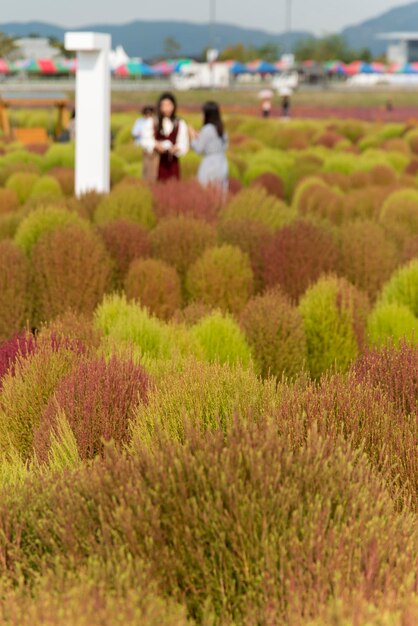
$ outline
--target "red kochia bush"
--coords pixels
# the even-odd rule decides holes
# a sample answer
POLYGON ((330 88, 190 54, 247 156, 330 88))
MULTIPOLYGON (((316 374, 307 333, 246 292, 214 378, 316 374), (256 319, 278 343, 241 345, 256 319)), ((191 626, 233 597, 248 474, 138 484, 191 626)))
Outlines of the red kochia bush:
POLYGON ((52 434, 57 438, 58 413, 63 411, 76 439, 79 454, 82 459, 90 459, 103 451, 103 442, 112 440, 118 444, 127 442, 129 434, 129 422, 134 416, 134 411, 138 403, 147 400, 148 378, 143 368, 129 359, 124 361, 114 356, 108 361, 103 358, 92 361, 83 362, 59 384, 43 414, 38 428, 34 436, 34 446, 38 458, 43 461, 47 460, 52 434))
POLYGON ((36 312, 37 322, 50 320, 70 309, 77 313, 91 314, 102 299, 110 280, 111 264, 103 243, 97 236, 76 226, 70 226, 44 235, 33 248, 32 257, 34 280, 36 291, 36 312))
POLYGON ((158 219, 171 216, 188 215, 188 216, 198 218, 211 222, 215 221, 223 199, 222 195, 216 187, 208 187, 204 188, 195 180, 182 181, 171 180, 154 186, 153 191, 155 203, 155 211, 158 219))
POLYGON ((353 372, 356 378, 361 384, 370 383, 375 387, 383 389, 395 404, 398 411, 418 417, 418 346, 409 344, 404 341, 398 346, 387 346, 370 351, 361 357, 352 367, 353 372))
POLYGON ((35 338, 29 333, 23 332, 4 342, 0 346, 0 390, 2 385, 2 380, 6 373, 12 370, 17 357, 20 356, 23 358, 33 353, 35 349, 35 338))
POLYGON ((151 234, 152 243, 154 255, 165 262, 176 268, 182 278, 192 263, 209 247, 216 245, 216 231, 214 227, 203 220, 182 216, 164 219, 160 222, 151 234))
POLYGON ((18 197, 15 191, 11 189, 4 188, 0 188, 0 214, 8 213, 17 209, 19 205, 18 197))
POLYGON ((252 180, 251 186, 261 186, 266 190, 269 195, 273 195, 281 199, 285 199, 285 186, 282 179, 277 175, 270 172, 266 172, 258 176, 252 180))
POLYGON ((163 319, 169 319, 181 305, 182 299, 180 279, 175 269, 164 262, 156 259, 136 259, 131 266, 125 280, 125 290, 128 297, 136 300, 142 305, 146 307, 154 314, 163 319))
POLYGON ((21 330, 26 324, 30 308, 30 280, 29 275, 30 269, 28 261, 24 254, 15 244, 8 240, 0 241, 0 341, 8 339, 21 330))
POLYGON ((333 236, 322 227, 303 221, 299 221, 283 228, 273 235, 264 252, 265 272, 264 276, 266 286, 270 287, 279 284, 293 301, 297 301, 307 288, 319 278, 321 274, 329 273, 336 270, 338 262, 338 253, 333 236))
POLYGON ((219 227, 219 233, 221 241, 238 247, 249 256, 254 276, 255 291, 261 291, 264 285, 264 273, 265 251, 266 247, 272 236, 269 228, 264 224, 258 221, 243 218, 245 219, 232 219, 221 223, 219 227))
POLYGON ((140 258, 151 256, 151 244, 149 235, 145 228, 138 224, 128 220, 119 219, 107 222, 97 228, 114 263, 115 278, 118 284, 123 280, 133 260, 140 258))

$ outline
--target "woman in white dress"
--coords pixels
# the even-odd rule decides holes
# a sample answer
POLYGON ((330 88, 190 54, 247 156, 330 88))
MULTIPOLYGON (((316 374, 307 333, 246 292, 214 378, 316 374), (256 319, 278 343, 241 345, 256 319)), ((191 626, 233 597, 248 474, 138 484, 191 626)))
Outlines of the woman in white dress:
POLYGON ((141 144, 144 149, 151 153, 155 151, 159 156, 159 160, 157 180, 164 181, 174 178, 179 179, 181 174, 180 169, 180 158, 186 155, 189 149, 189 134, 187 125, 185 121, 177 117, 177 102, 173 94, 166 92, 161 95, 158 101, 157 108, 157 121, 151 131, 144 133, 141 144))
POLYGON ((229 173, 228 162, 225 154, 228 146, 228 142, 221 116, 219 107, 216 102, 208 101, 203 107, 204 125, 199 133, 190 128, 191 142, 191 146, 195 152, 204 156, 198 171, 198 180, 204 186, 211 184, 218 185, 225 190, 228 188, 228 179, 229 173))

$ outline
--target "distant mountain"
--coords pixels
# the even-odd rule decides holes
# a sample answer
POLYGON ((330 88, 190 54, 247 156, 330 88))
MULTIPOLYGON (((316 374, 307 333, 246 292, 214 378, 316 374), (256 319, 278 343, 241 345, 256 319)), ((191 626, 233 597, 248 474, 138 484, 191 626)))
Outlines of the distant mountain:
MULTIPOLYGON (((75 30, 106 32, 112 34, 112 46, 122 45, 130 56, 137 56, 145 58, 153 58, 164 54, 164 41, 168 36, 175 39, 181 44, 180 55, 198 56, 208 44, 209 38, 209 25, 185 22, 165 21, 135 21, 127 24, 115 25, 92 24, 84 26, 75 30)), ((275 34, 260 30, 244 28, 227 24, 220 23, 215 26, 216 46, 220 49, 236 44, 241 43, 258 47, 268 43, 275 43, 280 45, 282 50, 288 49, 289 45, 293 46, 296 42, 309 36, 309 32, 295 32, 290 35, 290 40, 288 34, 275 34)), ((0 24, 0 31, 16 37, 22 37, 34 34, 45 37, 53 36, 63 41, 65 30, 72 30, 52 24, 34 21, 22 23, 17 22, 0 24)))
POLYGON ((346 28, 341 32, 348 44, 354 49, 368 48, 375 54, 380 54, 386 51, 387 46, 387 42, 377 39, 377 35, 389 32, 408 31, 418 31, 418 2, 413 2, 390 10, 375 18, 366 21, 360 24, 346 28))

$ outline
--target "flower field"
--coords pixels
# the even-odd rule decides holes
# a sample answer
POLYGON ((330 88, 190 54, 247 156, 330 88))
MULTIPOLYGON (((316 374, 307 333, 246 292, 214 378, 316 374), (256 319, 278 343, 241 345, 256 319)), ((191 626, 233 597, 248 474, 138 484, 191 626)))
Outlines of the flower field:
MULTIPOLYGON (((199 159, 191 154, 182 160, 183 180, 148 187, 140 181, 142 152, 131 143, 132 115, 125 113, 112 116, 111 193, 74 198, 74 147, 69 144, 25 147, 0 140, 0 623, 9 626, 193 626, 306 626, 414 626, 418 615, 418 125, 368 123, 350 120, 277 122, 241 116, 227 117, 231 182, 227 198, 195 181, 199 159)), ((48 124, 42 112, 20 115, 26 125, 48 124)))

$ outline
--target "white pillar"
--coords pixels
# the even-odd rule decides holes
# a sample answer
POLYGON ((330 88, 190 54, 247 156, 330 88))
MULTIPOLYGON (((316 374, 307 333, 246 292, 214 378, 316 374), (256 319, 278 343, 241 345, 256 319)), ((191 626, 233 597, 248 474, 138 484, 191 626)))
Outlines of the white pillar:
POLYGON ((107 34, 84 32, 67 32, 65 36, 65 49, 77 52, 76 97, 76 157, 75 190, 76 196, 89 191, 104 193, 109 192, 110 182, 110 75, 109 54, 111 47, 111 36, 107 34))

